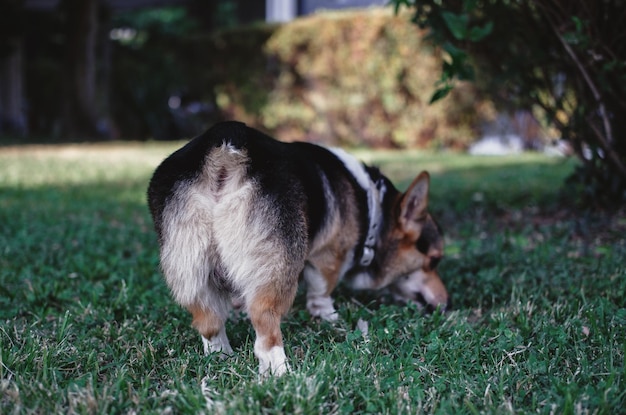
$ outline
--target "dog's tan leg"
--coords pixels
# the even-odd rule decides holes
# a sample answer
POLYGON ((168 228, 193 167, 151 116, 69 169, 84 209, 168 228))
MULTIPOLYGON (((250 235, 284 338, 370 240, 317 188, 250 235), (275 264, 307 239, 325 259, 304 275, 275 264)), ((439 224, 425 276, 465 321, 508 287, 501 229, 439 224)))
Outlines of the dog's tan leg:
POLYGON ((206 307, 197 305, 187 307, 193 317, 192 326, 201 334, 204 348, 205 354, 214 353, 220 353, 220 357, 224 357, 233 353, 232 349, 225 331, 225 319, 215 312, 206 307))
POLYGON ((327 267, 320 271, 314 264, 307 264, 303 272, 307 287, 307 309, 312 316, 321 318, 327 321, 337 321, 338 315, 334 307, 332 299, 330 295, 336 286, 338 281, 338 272, 335 266, 327 267))
POLYGON ((254 349, 255 354, 259 360, 259 374, 265 376, 271 374, 280 376, 289 370, 283 344, 283 340, 280 326, 282 317, 289 309, 293 302, 297 286, 286 289, 278 289, 274 288, 262 290, 253 297, 248 303, 248 312, 256 334, 254 349))

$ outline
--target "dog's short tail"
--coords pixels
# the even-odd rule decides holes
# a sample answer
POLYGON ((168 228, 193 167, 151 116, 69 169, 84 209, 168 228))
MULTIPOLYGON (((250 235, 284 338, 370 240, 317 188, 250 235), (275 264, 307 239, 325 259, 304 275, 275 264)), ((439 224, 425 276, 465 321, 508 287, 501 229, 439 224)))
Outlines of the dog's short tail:
POLYGON ((241 187, 246 179, 246 168, 248 161, 247 151, 241 147, 237 147, 228 140, 224 140, 222 144, 212 149, 207 157, 207 161, 205 165, 204 177, 210 178, 210 190, 213 195, 218 196, 229 191, 231 192, 241 187))

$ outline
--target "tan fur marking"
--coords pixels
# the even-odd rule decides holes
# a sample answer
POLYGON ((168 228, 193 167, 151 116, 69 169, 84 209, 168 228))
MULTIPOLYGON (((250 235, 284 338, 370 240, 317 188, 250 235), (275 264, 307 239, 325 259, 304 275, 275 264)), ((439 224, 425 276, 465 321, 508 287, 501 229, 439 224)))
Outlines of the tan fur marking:
POLYGON ((417 295, 420 294, 427 304, 435 308, 438 307, 446 308, 448 301, 448 294, 438 274, 434 271, 430 272, 419 270, 395 281, 391 287, 395 297, 403 301, 410 302, 415 301, 417 295))
POLYGON ((316 268, 317 268, 324 278, 326 282, 326 290, 324 294, 328 297, 336 287, 340 279, 341 268, 346 256, 345 249, 343 252, 339 253, 333 249, 329 249, 322 254, 310 259, 309 262, 316 268))
POLYGON ((432 271, 430 272, 426 272, 426 277, 424 280, 424 285, 433 293, 435 297, 445 299, 447 302, 447 295, 448 297, 447 291, 437 272, 432 271))
POLYGON ((283 340, 280 326, 282 317, 292 305, 297 287, 296 283, 279 286, 267 285, 250 299, 248 303, 248 313, 256 333, 254 349, 255 354, 259 360, 259 372, 263 377, 271 373, 275 375, 281 375, 289 370, 283 345, 283 340))
POLYGON ((448 302, 448 294, 446 289, 438 274, 434 270, 429 272, 424 272, 425 275, 423 281, 423 285, 420 291, 425 300, 433 307, 441 306, 445 307, 448 302))
POLYGON ((256 295, 248 304, 248 313, 258 338, 263 340, 263 347, 267 350, 275 346, 282 346, 283 342, 280 327, 281 319, 288 311, 292 305, 297 287, 298 286, 289 287, 266 289, 256 295))
POLYGON ((427 214, 426 210, 428 205, 428 194, 430 179, 429 175, 426 171, 422 171, 414 180, 404 194, 402 194, 399 201, 400 205, 400 214, 398 218, 398 222, 404 232, 413 236, 418 237, 421 231, 421 220, 425 218, 427 214))
POLYGON ((430 270, 431 257, 437 256, 441 257, 443 253, 443 247, 434 247, 425 255, 417 250, 416 243, 421 235, 424 225, 433 221, 427 211, 429 179, 428 172, 421 172, 414 180, 405 193, 399 195, 395 198, 393 211, 395 216, 394 226, 384 238, 388 241, 381 275, 383 277, 376 280, 375 288, 381 288, 393 283, 397 278, 420 269, 430 270))
POLYGON ((217 335, 224 324, 221 318, 216 314, 198 305, 193 305, 186 308, 192 315, 192 326, 203 336, 208 339, 210 339, 217 335))
MULTIPOLYGON (((307 261, 320 272, 326 282, 326 288, 325 295, 329 296, 337 285, 342 275, 344 262, 346 261, 348 253, 357 243, 359 231, 358 212, 354 203, 337 201, 338 205, 334 207, 337 210, 330 215, 333 219, 313 242, 307 261)), ((354 192, 349 188, 341 197, 348 201, 355 200, 354 192)))
POLYGON ((326 263, 326 266, 322 267, 320 270, 322 274, 325 278, 327 282, 327 286, 326 295, 330 296, 330 295, 336 287, 338 283, 340 278, 340 274, 341 266, 343 262, 346 255, 345 252, 341 255, 337 255, 326 263))
POLYGON ((413 237, 412 232, 407 233, 402 230, 400 224, 396 224, 398 225, 390 232, 389 239, 397 242, 394 244, 388 244, 383 267, 381 271, 381 277, 377 282, 375 288, 382 288, 392 283, 398 278, 403 275, 422 268, 427 258, 423 255, 415 248, 415 244, 419 235, 413 237))

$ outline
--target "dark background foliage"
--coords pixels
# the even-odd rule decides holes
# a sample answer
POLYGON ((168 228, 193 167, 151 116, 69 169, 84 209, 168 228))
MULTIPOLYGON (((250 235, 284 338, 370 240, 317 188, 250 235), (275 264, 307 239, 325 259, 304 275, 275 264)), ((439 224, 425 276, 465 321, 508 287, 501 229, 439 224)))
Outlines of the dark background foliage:
POLYGON ((620 205, 626 198, 626 120, 622 115, 626 110, 626 8, 622 0, 547 0, 525 1, 491 0, 487 1, 457 0, 442 2, 435 0, 416 1, 394 0, 396 10, 406 6, 414 11, 413 21, 429 31, 429 38, 448 53, 443 62, 439 87, 433 98, 440 99, 453 89, 456 80, 477 79, 491 99, 502 105, 540 109, 548 122, 558 129, 562 137, 570 142, 584 164, 571 181, 588 205, 620 205))
POLYGON ((33 136, 66 138, 171 139, 193 136, 220 119, 240 119, 288 140, 303 139, 331 144, 382 147, 441 147, 464 148, 479 134, 480 125, 494 116, 494 106, 481 98, 475 87, 466 84, 454 91, 455 100, 428 107, 429 94, 436 79, 441 54, 423 42, 424 33, 410 23, 408 14, 395 16, 390 8, 359 11, 320 13, 282 25, 260 22, 243 24, 233 2, 222 2, 208 11, 199 6, 151 8, 100 14, 99 32, 94 45, 93 76, 96 80, 92 103, 75 105, 89 114, 92 125, 79 124, 70 119, 74 112, 64 110, 62 103, 70 97, 66 88, 68 61, 62 58, 67 52, 69 14, 62 8, 55 12, 28 13, 25 41, 28 129, 33 136))
POLYGON ((395 0, 396 15, 391 8, 352 12, 321 13, 280 25, 262 23, 263 2, 178 0, 162 2, 179 6, 131 8, 130 3, 113 0, 7 1, 0 5, 0 132, 20 141, 26 136, 40 141, 102 139, 166 139, 191 137, 219 119, 238 118, 287 140, 303 139, 337 145, 407 148, 420 147, 463 149, 480 136, 485 125, 497 117, 522 110, 534 116, 543 127, 516 131, 529 141, 565 138, 583 162, 569 186, 586 206, 614 206, 623 203, 626 193, 625 89, 626 85, 626 7, 621 0, 537 0, 533 1, 477 0, 395 0), (55 8, 37 9, 32 4, 56 3, 55 8), (19 77, 13 76, 15 68, 24 69, 19 77))

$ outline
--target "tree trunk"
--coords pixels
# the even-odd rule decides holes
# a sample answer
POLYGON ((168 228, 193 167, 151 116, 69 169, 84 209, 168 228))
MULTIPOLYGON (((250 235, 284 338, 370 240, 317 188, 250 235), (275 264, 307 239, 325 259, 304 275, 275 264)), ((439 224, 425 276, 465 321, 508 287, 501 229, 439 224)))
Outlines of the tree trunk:
POLYGON ((22 40, 16 37, 6 40, 10 53, 6 56, 0 56, 0 133, 16 134, 22 136, 29 134, 24 102, 23 73, 23 53, 22 40))
POLYGON ((98 137, 98 114, 96 98, 96 49, 98 18, 98 0, 66 0, 63 4, 67 18, 66 23, 66 49, 64 78, 64 96, 60 98, 63 103, 63 129, 65 134, 73 138, 93 138, 98 137))

